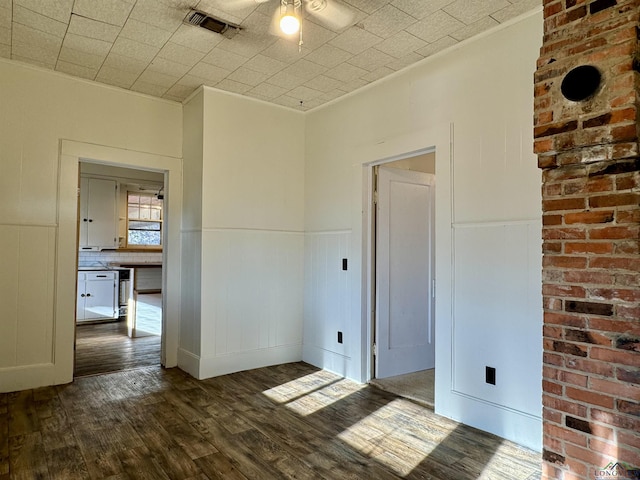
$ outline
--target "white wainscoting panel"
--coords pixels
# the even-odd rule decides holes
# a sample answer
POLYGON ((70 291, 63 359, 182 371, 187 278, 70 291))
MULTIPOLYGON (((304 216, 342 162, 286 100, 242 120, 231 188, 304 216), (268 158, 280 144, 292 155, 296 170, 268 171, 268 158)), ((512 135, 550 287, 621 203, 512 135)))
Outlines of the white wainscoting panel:
POLYGON ((306 349, 312 347, 343 356, 350 356, 349 345, 358 343, 360 339, 350 329, 351 300, 351 289, 350 274, 355 264, 350 256, 351 231, 337 231, 335 232, 311 232, 306 234, 305 245, 305 327, 304 335, 306 349), (343 344, 338 343, 337 331, 343 332, 343 344), (349 270, 342 270, 343 259, 347 259, 349 270))
POLYGON ((540 222, 531 221, 454 225, 454 275, 453 374, 452 391, 527 414, 540 417, 541 383, 530 380, 539 378, 542 367, 541 341, 532 341, 541 338, 540 253, 540 222), (496 368, 496 386, 485 382, 485 366, 496 368))
POLYGON ((201 376, 206 377, 249 368, 256 368, 285 361, 297 361, 301 359, 303 307, 303 259, 304 239, 303 232, 230 229, 204 229, 202 240, 202 322, 201 335, 203 363, 201 369, 201 376))
POLYGON ((23 366, 47 364, 53 362, 53 323, 55 248, 56 227, 44 225, 0 225, 0 269, 0 305, 2 305, 3 327, 0 337, 0 369, 23 366))

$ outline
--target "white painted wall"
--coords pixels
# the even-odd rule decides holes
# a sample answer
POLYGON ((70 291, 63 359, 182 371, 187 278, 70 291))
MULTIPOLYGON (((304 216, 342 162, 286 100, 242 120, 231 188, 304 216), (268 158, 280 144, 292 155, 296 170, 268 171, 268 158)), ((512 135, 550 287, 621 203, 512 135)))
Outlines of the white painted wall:
POLYGON ((371 336, 367 309, 366 246, 367 180, 366 164, 435 146, 437 188, 436 282, 436 412, 537 449, 541 448, 541 328, 542 310, 540 293, 540 176, 532 149, 532 80, 542 36, 542 16, 538 12, 436 57, 348 98, 310 113, 307 118, 305 185, 306 264, 305 273, 305 333, 303 360, 365 382, 371 374, 368 346, 371 336), (497 368, 497 386, 484 384, 484 365, 497 368), (340 257, 350 254, 350 268, 347 279, 340 276, 340 257), (345 329, 345 345, 336 344, 334 329, 345 329))
POLYGON ((0 59, 0 303, 3 309, 0 319, 0 391, 9 391, 70 381, 72 377, 75 291, 75 258, 72 254, 60 257, 60 252, 76 242, 75 234, 60 236, 61 215, 73 214, 66 210, 61 213, 61 199, 77 182, 77 169, 63 174, 60 169, 60 140, 65 139, 170 157, 179 166, 182 146, 181 123, 181 105, 71 78, 66 76, 0 59), (72 271, 69 276, 61 276, 61 271, 72 271))
POLYGON ((183 311, 183 330, 190 338, 181 344, 181 365, 199 379, 262 366, 300 360, 302 345, 304 233, 304 114, 253 100, 205 88, 185 105, 185 129, 202 118, 202 134, 185 136, 185 191, 192 188, 193 204, 201 196, 200 216, 183 225, 183 242, 190 250, 183 255, 183 272, 193 267, 190 277, 183 280, 185 288, 194 288, 188 312, 183 311))

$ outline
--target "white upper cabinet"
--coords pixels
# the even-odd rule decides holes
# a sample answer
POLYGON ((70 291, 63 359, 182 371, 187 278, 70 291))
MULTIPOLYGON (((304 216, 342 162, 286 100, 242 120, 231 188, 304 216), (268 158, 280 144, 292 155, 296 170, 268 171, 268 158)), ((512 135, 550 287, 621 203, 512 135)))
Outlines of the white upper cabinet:
POLYGON ((80 250, 97 250, 117 248, 117 228, 118 224, 117 205, 117 185, 115 180, 81 177, 80 193, 79 244, 80 250))

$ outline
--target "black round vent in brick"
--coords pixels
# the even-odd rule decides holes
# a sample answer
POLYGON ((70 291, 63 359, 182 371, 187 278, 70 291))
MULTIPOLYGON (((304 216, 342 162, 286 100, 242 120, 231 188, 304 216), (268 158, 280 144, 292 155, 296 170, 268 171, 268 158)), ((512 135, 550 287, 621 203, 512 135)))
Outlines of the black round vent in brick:
POLYGON ((596 67, 589 65, 583 65, 573 69, 567 73, 562 82, 561 87, 561 92, 566 99, 577 102, 585 100, 592 96, 599 88, 601 81, 601 76, 600 72, 596 67))

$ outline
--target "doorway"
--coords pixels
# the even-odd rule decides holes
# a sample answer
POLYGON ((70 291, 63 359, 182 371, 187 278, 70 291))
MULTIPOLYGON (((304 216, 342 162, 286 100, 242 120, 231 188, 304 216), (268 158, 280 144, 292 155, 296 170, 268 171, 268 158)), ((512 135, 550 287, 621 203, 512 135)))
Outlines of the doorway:
POLYGON ((372 306, 374 310, 371 325, 373 344, 371 384, 428 405, 434 406, 435 358, 435 271, 434 253, 435 219, 435 152, 431 151, 411 155, 398 160, 383 162, 373 166, 373 203, 371 207, 372 263, 372 306))
POLYGON ((162 286, 164 202, 165 172, 108 165, 84 160, 79 163, 79 216, 78 220, 79 244, 77 261, 78 269, 74 377, 93 375, 160 365, 163 327, 163 297, 162 286), (106 233, 106 239, 102 241, 94 231, 106 233), (100 287, 102 294, 98 303, 96 293, 100 287))

